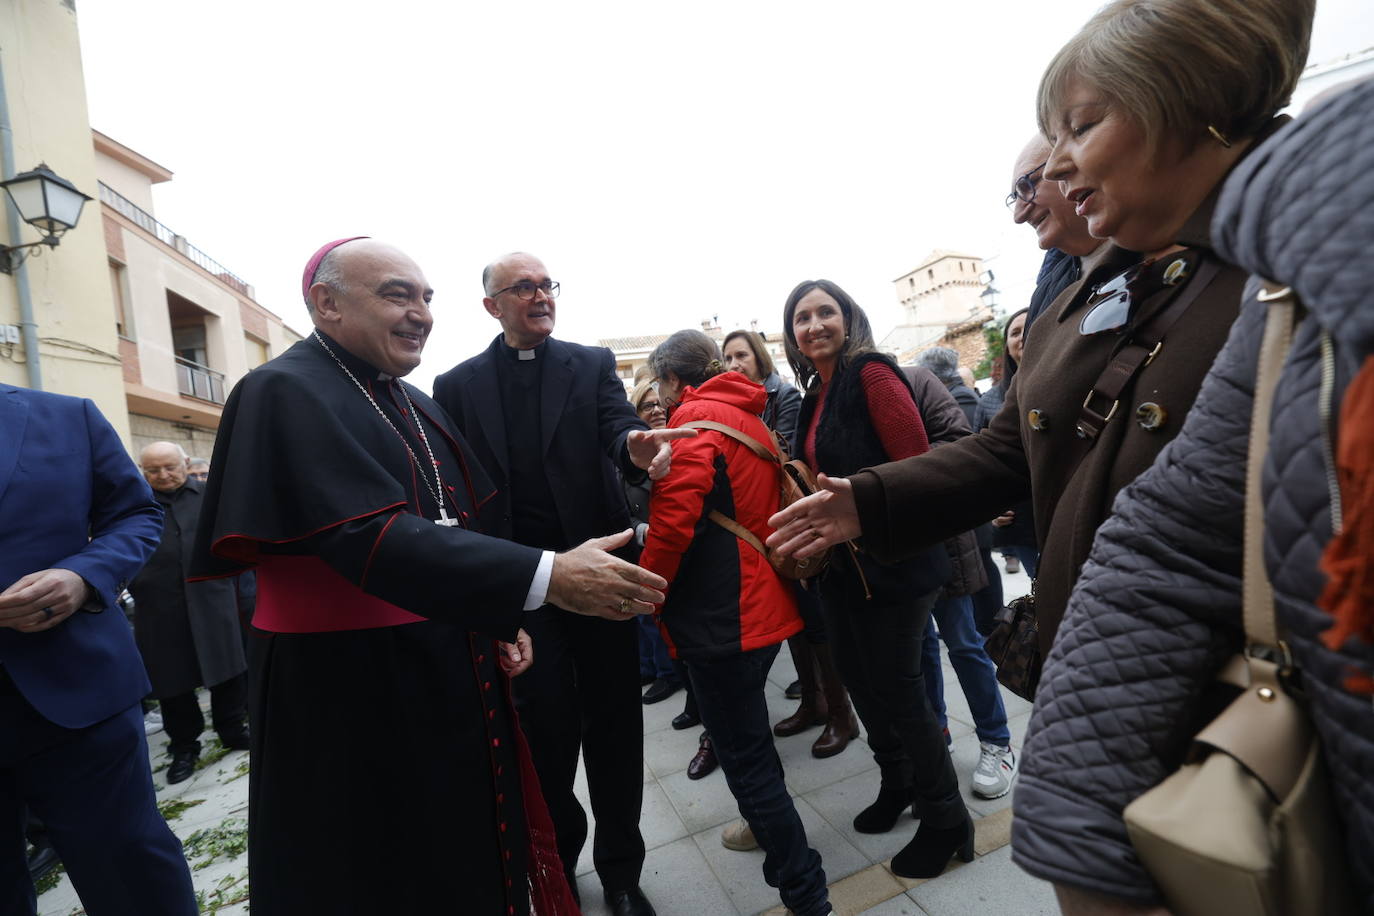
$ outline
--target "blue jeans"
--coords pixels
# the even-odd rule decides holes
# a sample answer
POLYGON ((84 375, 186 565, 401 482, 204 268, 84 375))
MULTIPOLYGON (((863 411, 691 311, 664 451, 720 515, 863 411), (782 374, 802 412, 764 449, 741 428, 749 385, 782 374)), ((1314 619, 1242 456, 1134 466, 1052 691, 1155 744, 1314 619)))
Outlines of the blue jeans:
POLYGON ((811 848, 799 816, 785 784, 783 769, 773 742, 764 690, 768 671, 780 648, 776 645, 707 660, 685 661, 699 709, 728 786, 765 855, 762 874, 769 885, 778 888, 783 903, 798 916, 821 916, 831 911, 820 854, 811 848))
POLYGON ((639 663, 641 677, 650 677, 672 681, 677 680, 677 675, 672 665, 671 658, 653 615, 646 615, 637 617, 638 629, 639 663))
MULTIPOLYGON (((969 705, 979 740, 1005 748, 1010 743, 1007 718, 996 678, 996 669, 983 647, 983 639, 974 626, 972 603, 966 595, 955 598, 941 598, 930 611, 938 628, 938 637, 944 640, 949 652, 950 660, 969 705)), ((927 627, 922 646, 923 666, 930 674, 923 679, 927 697, 943 728, 947 722, 940 669, 939 645, 935 631, 927 627)))

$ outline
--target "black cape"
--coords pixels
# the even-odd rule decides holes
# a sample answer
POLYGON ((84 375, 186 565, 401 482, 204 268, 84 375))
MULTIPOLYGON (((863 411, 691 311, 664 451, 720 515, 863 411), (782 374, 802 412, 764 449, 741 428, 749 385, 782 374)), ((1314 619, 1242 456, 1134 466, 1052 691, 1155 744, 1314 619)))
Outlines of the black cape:
POLYGON ((415 387, 396 381, 324 338, 376 401, 375 408, 316 339, 308 338, 241 380, 226 402, 199 524, 192 576, 220 576, 259 566, 259 601, 255 622, 248 858, 254 916, 436 912, 523 913, 527 907, 523 799, 506 680, 497 667, 494 639, 513 640, 541 552, 479 534, 480 507, 492 490, 443 411, 415 387), (438 506, 419 475, 430 463, 414 421, 421 422, 440 468, 447 511, 462 527, 437 527, 438 506), (402 386, 418 414, 407 410, 402 386))

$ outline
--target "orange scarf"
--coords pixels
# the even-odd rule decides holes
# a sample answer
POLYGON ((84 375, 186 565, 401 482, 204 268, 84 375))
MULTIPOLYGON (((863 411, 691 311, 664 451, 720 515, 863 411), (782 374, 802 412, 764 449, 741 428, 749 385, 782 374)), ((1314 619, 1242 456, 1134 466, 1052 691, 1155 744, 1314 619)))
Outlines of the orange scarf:
MULTIPOLYGON (((1335 652, 1353 636, 1374 645, 1374 356, 1369 356, 1347 390, 1340 416, 1340 438, 1336 458, 1337 474, 1342 500, 1343 530, 1327 544, 1320 566, 1330 579, 1317 604, 1334 616, 1334 625, 1321 636, 1325 645, 1335 652)), ((1357 693, 1374 694, 1374 674, 1356 671, 1346 679, 1346 688, 1357 693)))

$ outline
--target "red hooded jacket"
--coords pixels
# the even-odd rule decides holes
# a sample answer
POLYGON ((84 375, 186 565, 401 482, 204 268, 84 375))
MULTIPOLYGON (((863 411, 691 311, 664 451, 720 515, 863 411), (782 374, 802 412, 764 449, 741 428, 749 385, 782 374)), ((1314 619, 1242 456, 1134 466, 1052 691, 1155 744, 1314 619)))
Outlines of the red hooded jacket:
MULTIPOLYGON (((735 440, 712 430, 698 430, 697 437, 673 441, 671 473, 655 483, 650 503, 649 531, 639 564, 669 580, 668 591, 657 617, 673 656, 689 660, 719 657, 776 644, 804 628, 791 586, 777 575, 765 557, 745 542, 707 517, 713 508, 734 519, 763 541, 773 530, 766 521, 778 508, 777 466, 765 461, 735 440)), ((764 388, 738 372, 724 372, 696 388, 688 387, 667 424, 673 428, 693 420, 710 420, 730 426, 768 445, 769 433, 759 417, 768 399, 764 388)))

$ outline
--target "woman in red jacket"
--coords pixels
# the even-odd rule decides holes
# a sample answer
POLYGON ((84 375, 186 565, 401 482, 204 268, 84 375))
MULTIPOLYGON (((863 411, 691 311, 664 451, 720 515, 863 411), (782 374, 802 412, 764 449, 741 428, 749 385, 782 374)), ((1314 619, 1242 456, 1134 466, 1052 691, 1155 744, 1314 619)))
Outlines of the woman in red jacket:
MULTIPOLYGON (((640 563, 670 582, 658 618, 673 655, 685 663, 700 712, 729 787, 765 854, 764 879, 779 890, 783 903, 798 916, 822 916, 831 912, 820 855, 811 847, 785 783, 782 765, 774 746, 764 691, 767 674, 782 642, 803 627, 791 589, 773 569, 761 550, 712 519, 713 513, 735 521, 761 543, 771 532, 765 521, 779 506, 778 469, 739 441, 715 430, 699 429, 696 437, 673 442, 671 472, 654 485, 650 503, 650 525, 640 563)), ((652 352, 648 362, 672 428, 705 419, 733 428, 771 448, 769 434, 759 416, 768 398, 764 387, 736 372, 725 372, 717 345, 701 331, 685 330, 672 335, 652 352)))
MULTIPOLYGON (((906 561, 890 565, 878 563, 861 551, 838 547, 819 583, 822 612, 833 657, 856 709, 881 772, 881 786, 876 800, 856 816, 853 827, 861 833, 889 832, 909 805, 922 822, 914 838, 891 860, 892 872, 907 878, 930 878, 941 873, 955 853, 965 862, 973 857, 973 826, 962 798, 940 725, 926 700, 922 674, 922 639, 940 589, 950 576, 950 562, 943 546, 938 544, 906 561)), ((791 292, 784 306, 784 342, 789 361, 805 394, 797 429, 799 453, 815 471, 842 477, 869 466, 927 452, 930 446, 911 389, 892 359, 876 350, 867 316, 844 290, 828 280, 803 281, 791 292)))

